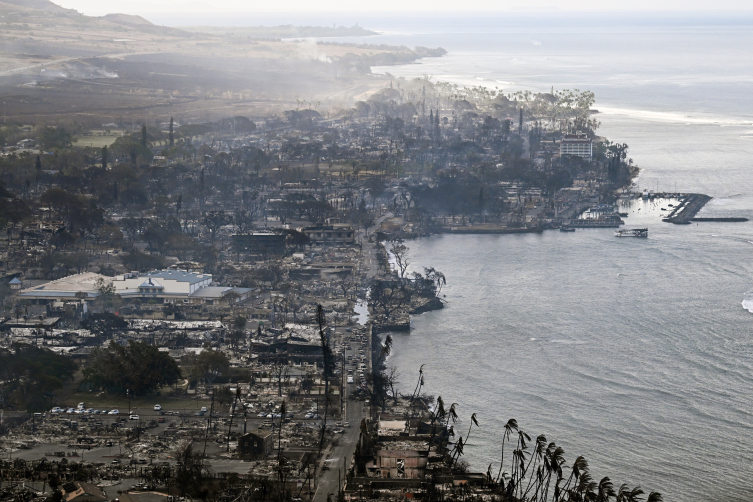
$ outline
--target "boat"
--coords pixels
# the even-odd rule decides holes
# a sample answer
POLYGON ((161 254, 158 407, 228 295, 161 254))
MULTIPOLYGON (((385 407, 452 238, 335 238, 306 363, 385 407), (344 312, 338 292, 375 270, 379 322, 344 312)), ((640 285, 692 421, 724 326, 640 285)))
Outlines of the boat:
POLYGON ((570 227, 566 226, 561 226, 560 229, 561 232, 575 232, 575 228, 570 227))
POLYGON ((616 231, 615 234, 616 237, 631 237, 648 238, 648 228, 639 228, 637 229, 621 229, 616 231))

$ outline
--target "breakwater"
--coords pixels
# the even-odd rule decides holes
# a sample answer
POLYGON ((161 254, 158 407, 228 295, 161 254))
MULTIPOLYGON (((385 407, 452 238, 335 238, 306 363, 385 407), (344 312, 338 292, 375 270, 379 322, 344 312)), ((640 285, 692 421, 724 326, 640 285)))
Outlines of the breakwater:
POLYGON ((729 218, 722 217, 717 218, 692 218, 691 221, 694 222, 746 222, 750 219, 743 217, 727 217, 729 218))

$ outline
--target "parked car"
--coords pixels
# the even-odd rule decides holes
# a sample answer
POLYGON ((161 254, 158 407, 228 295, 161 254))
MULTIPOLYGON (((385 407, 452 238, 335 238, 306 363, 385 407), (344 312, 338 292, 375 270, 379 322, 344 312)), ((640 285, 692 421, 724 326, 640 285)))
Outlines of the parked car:
POLYGON ((208 411, 206 407, 202 407, 200 411, 202 412, 206 412, 208 411))
POLYGON ((133 414, 129 416, 130 421, 131 420, 140 420, 140 419, 139 415, 133 414))
POLYGON ((154 411, 161 411, 162 409, 161 405, 159 404, 155 404, 154 407, 154 411))
POLYGON ((266 413, 260 413, 256 416, 259 418, 266 418, 266 413))
POLYGON ((119 415, 119 411, 118 409, 114 409, 110 411, 109 410, 108 415, 119 415))
POLYGON ((64 411, 59 407, 54 407, 53 409, 52 407, 51 413, 54 414, 62 413, 64 411))

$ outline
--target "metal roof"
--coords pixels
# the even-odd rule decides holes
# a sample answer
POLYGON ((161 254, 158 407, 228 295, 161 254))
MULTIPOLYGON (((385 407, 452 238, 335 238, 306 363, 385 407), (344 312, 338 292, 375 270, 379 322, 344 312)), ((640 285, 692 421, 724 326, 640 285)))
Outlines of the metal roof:
POLYGON ((167 280, 174 280, 180 282, 187 282, 193 284, 205 281, 208 279, 211 280, 212 276, 211 274, 200 274, 192 272, 177 270, 162 270, 164 271, 151 272, 144 277, 150 277, 161 278, 167 280))

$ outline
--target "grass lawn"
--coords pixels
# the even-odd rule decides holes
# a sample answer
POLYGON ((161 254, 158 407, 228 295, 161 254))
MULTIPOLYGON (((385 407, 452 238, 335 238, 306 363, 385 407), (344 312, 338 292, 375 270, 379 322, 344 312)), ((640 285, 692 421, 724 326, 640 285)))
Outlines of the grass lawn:
POLYGON ((95 133, 90 136, 80 136, 73 142, 73 146, 78 147, 88 147, 101 148, 104 146, 109 146, 113 144, 117 138, 123 134, 118 133, 106 135, 99 135, 95 133))
MULTIPOLYGON (((197 411, 202 407, 209 407, 210 400, 191 398, 184 396, 175 396, 173 387, 164 387, 159 391, 159 395, 138 396, 130 398, 131 410, 139 410, 143 411, 152 410, 155 404, 159 404, 166 410, 184 410, 197 411)), ((125 395, 110 394, 105 392, 80 392, 76 390, 70 390, 61 400, 66 406, 75 408, 79 402, 84 402, 87 408, 104 409, 118 409, 123 413, 127 413, 129 400, 125 395)), ((217 410, 217 402, 214 406, 217 410)), ((61 408, 64 404, 58 404, 61 408)))

